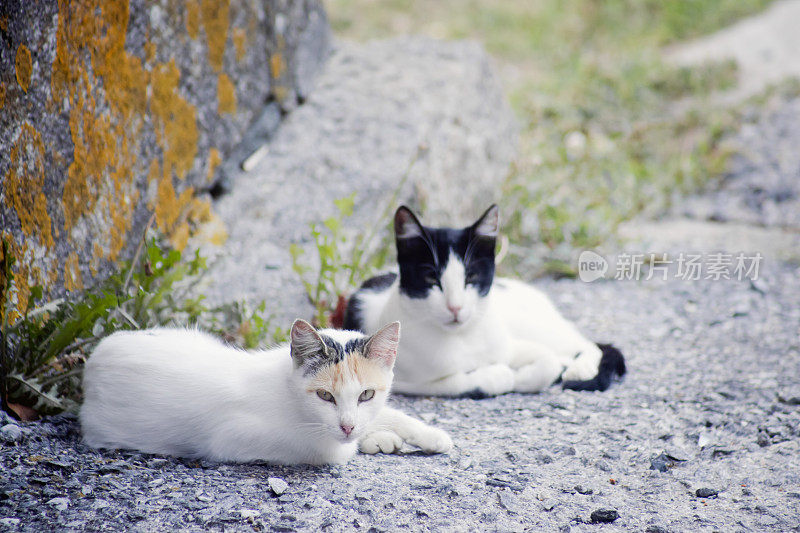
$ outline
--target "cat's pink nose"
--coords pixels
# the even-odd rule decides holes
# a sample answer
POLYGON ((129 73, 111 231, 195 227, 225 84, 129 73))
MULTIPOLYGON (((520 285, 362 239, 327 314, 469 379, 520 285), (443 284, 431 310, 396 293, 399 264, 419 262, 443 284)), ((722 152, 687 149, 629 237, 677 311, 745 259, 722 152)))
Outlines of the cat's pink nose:
POLYGON ((459 313, 462 308, 462 306, 447 304, 447 307, 450 312, 457 318, 459 313))
POLYGON ((351 433, 353 429, 353 425, 346 425, 342 424, 344 425, 340 425, 340 429, 344 432, 346 436, 350 436, 351 433))

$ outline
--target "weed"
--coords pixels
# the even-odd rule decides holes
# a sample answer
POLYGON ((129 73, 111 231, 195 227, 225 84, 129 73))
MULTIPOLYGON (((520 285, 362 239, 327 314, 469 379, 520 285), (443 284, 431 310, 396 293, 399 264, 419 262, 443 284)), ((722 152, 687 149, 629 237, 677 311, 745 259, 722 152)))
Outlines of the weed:
POLYGON ((314 308, 313 324, 317 327, 342 327, 348 292, 386 264, 391 248, 389 241, 392 221, 391 214, 416 162, 427 149, 425 145, 420 145, 392 193, 385 201, 376 218, 364 226, 367 230, 357 231, 344 222, 353 216, 356 193, 333 201, 337 210, 336 214, 324 220, 321 224, 314 222, 310 223, 310 232, 314 241, 317 265, 312 267, 302 259, 306 251, 299 244, 292 244, 289 249, 292 259, 292 268, 298 274, 306 292, 309 301, 314 308))
MULTIPOLYGON (((355 284, 364 279, 385 264, 389 249, 385 236, 387 232, 380 230, 386 227, 379 222, 369 225, 366 233, 345 229, 348 225, 343 222, 352 217, 355 198, 354 192, 350 196, 333 201, 337 209, 337 214, 326 219, 321 223, 311 223, 310 228, 318 261, 317 267, 313 268, 302 262, 301 258, 305 253, 304 249, 295 243, 290 246, 293 270, 299 275, 314 311, 313 324, 318 327, 340 327, 342 323, 346 295, 355 284)), ((386 212, 381 218, 386 220, 386 212)))

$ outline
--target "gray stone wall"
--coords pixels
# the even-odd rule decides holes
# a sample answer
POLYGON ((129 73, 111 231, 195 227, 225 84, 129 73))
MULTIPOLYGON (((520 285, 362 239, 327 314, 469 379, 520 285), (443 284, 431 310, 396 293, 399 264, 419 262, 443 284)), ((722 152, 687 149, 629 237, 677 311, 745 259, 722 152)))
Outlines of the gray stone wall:
POLYGON ((328 55, 329 31, 325 14, 317 0, 175 0, 106 2, 102 0, 58 1, 5 0, 0 7, 0 233, 17 259, 18 308, 25 308, 31 286, 42 285, 50 297, 87 286, 104 276, 115 263, 129 256, 149 219, 181 248, 194 226, 215 217, 204 194, 218 180, 219 166, 269 100, 288 111, 308 96, 314 76, 328 55))

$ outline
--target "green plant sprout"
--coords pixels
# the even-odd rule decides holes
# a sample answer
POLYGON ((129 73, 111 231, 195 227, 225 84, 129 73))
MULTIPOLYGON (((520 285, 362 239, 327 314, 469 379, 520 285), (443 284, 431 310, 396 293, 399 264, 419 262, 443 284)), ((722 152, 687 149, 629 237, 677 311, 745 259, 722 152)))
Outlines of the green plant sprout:
POLYGON ((292 260, 292 268, 298 274, 314 312, 312 321, 316 327, 341 327, 348 293, 359 283, 369 277, 386 264, 391 248, 389 240, 391 216, 401 192, 421 154, 428 148, 421 143, 401 178, 375 219, 366 225, 366 231, 357 231, 343 223, 353 215, 356 196, 355 192, 346 197, 334 200, 337 212, 320 223, 312 221, 310 228, 318 261, 315 268, 301 261, 306 251, 296 243, 291 244, 289 250, 292 260))

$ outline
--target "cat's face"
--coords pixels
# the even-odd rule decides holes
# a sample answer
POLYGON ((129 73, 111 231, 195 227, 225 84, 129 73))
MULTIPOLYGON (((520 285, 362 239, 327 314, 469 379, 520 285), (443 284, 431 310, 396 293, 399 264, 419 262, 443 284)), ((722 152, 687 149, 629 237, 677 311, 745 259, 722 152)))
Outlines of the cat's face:
POLYGON ((297 320, 292 326, 290 348, 295 367, 295 375, 302 389, 302 401, 316 432, 323 438, 331 438, 343 443, 356 441, 362 435, 384 405, 390 389, 393 377, 392 371, 396 356, 399 339, 399 321, 389 324, 370 337, 355 332, 330 330, 317 331, 305 321, 297 320))
POLYGON ((486 303, 485 296, 489 293, 493 280, 495 265, 495 246, 499 223, 498 208, 494 204, 472 225, 462 229, 432 228, 423 226, 411 210, 404 206, 397 209, 394 222, 400 278, 400 293, 403 297, 403 304, 415 317, 448 330, 454 330, 469 324, 472 319, 483 313, 486 303))

